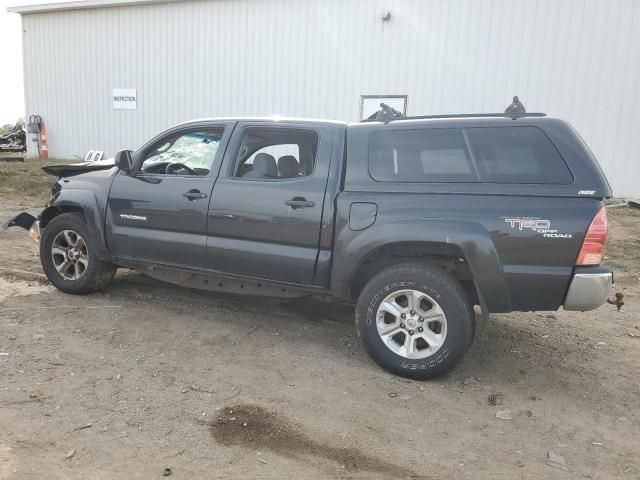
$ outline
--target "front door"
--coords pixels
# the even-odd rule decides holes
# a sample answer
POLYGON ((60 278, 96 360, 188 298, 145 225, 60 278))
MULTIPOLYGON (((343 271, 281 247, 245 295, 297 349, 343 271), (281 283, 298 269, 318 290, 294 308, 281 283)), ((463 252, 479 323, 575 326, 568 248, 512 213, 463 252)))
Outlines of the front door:
POLYGON ((113 182, 109 196, 106 231, 107 244, 111 252, 119 257, 165 264, 192 267, 201 267, 205 252, 208 208, 212 188, 219 169, 230 128, 225 129, 225 125, 214 125, 200 124, 187 127, 175 128, 159 136, 134 155, 135 167, 132 173, 119 172, 113 182))
POLYGON ((331 130, 320 127, 290 124, 267 125, 258 123, 238 124, 214 190, 209 212, 207 247, 207 266, 212 269, 255 277, 302 284, 311 283, 314 276, 319 244, 320 228, 332 146, 331 130))

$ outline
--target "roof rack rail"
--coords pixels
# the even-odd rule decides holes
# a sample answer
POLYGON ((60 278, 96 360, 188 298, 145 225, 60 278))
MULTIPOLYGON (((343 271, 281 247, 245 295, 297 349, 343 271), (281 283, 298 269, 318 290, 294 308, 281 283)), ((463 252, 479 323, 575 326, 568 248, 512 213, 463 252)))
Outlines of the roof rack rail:
MULTIPOLYGON (((461 114, 426 115, 420 116, 406 116, 385 120, 383 121, 386 123, 391 121, 402 120, 436 119, 461 118, 480 118, 484 117, 501 118, 510 118, 514 119, 528 117, 544 117, 548 114, 539 112, 533 112, 520 115, 516 117, 502 113, 483 113, 461 114)), ((364 119, 360 122, 377 122, 382 121, 379 119, 364 119)))
MULTIPOLYGON (((394 115, 392 116, 388 114, 384 107, 378 112, 366 119, 361 120, 361 122, 370 122, 383 121, 386 123, 397 120, 439 119, 458 118, 479 118, 483 117, 502 118, 510 118, 514 120, 526 117, 545 117, 546 113, 537 112, 527 113, 525 107, 519 100, 517 96, 513 96, 513 102, 507 108, 504 113, 479 113, 430 115, 412 116, 394 115)), ((394 113, 400 113, 394 110, 394 113)))

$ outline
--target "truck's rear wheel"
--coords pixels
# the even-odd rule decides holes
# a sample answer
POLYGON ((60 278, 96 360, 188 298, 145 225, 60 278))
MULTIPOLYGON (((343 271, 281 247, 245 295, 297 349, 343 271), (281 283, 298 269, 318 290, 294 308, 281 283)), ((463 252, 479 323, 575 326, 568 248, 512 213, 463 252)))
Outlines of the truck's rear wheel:
POLYGON ((474 332, 474 313, 467 294, 458 281, 445 271, 437 267, 424 264, 402 264, 385 269, 368 282, 360 295, 356 309, 356 321, 358 333, 365 348, 374 361, 390 372, 413 379, 429 379, 442 375, 452 370, 462 358, 472 343, 474 332))
POLYGON ((62 214, 52 219, 43 230, 40 248, 40 256, 43 269, 47 277, 55 287, 64 292, 77 294, 86 293, 102 289, 110 282, 114 275, 117 267, 110 263, 103 261, 96 256, 84 218, 80 213, 71 212, 62 214))

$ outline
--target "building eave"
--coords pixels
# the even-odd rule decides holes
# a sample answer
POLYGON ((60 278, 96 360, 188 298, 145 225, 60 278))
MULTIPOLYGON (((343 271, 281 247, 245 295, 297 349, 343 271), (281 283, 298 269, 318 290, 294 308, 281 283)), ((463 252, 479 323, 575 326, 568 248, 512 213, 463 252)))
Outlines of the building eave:
POLYGON ((28 5, 8 7, 7 12, 17 13, 22 15, 26 14, 41 13, 75 10, 130 6, 156 4, 182 1, 186 0, 78 0, 78 1, 43 4, 28 5))

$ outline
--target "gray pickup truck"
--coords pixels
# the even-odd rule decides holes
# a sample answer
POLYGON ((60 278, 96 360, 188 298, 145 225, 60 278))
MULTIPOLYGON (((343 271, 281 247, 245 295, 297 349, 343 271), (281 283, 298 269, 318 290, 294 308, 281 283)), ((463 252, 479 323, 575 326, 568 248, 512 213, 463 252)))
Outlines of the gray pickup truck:
POLYGON ((22 212, 4 226, 23 226, 39 241, 42 266, 50 282, 65 293, 87 293, 106 287, 119 266, 131 267, 159 279, 192 288, 259 295, 294 296, 312 295, 356 303, 356 326, 364 347, 377 364, 394 373, 417 379, 432 378, 450 371, 468 351, 478 327, 494 312, 596 309, 606 301, 613 274, 601 265, 608 226, 603 201, 612 195, 609 185, 593 155, 577 133, 566 122, 540 114, 477 115, 376 119, 355 124, 317 120, 220 118, 190 121, 165 131, 134 152, 121 150, 112 161, 44 167, 57 177, 49 203, 37 219, 22 212))

